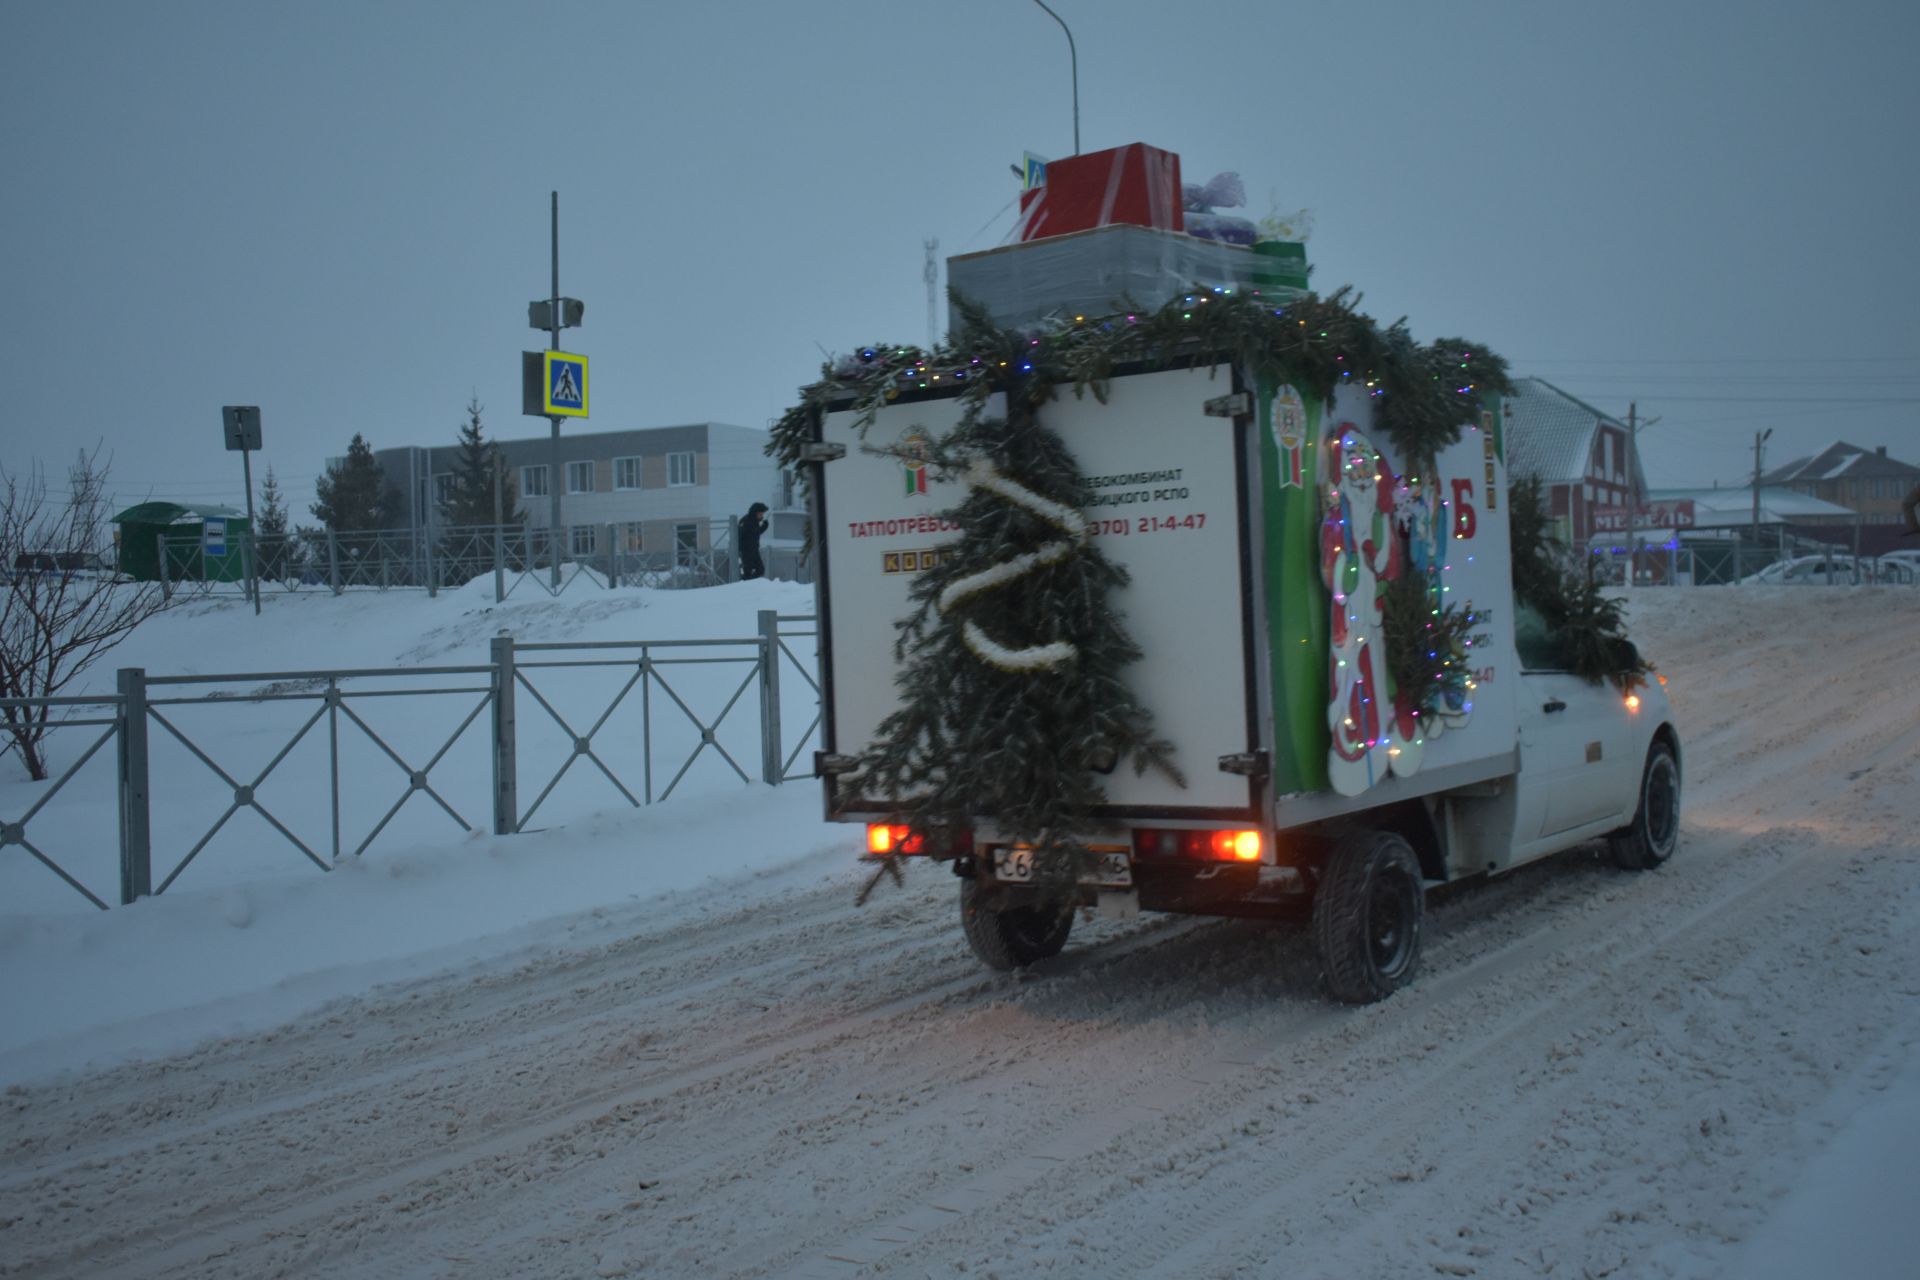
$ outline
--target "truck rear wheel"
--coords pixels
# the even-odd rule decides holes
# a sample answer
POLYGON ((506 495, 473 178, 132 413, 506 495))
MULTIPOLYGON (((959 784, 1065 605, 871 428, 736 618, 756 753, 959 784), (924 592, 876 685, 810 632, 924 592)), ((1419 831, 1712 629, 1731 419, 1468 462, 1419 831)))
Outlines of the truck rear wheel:
POLYGON ((1629 870, 1649 870, 1660 866, 1670 858, 1677 844, 1681 790, 1679 766, 1671 747, 1665 742, 1656 740, 1650 748, 1641 780, 1636 811, 1630 825, 1609 835, 1609 843, 1616 865, 1629 870))
POLYGON ((1314 936, 1332 996, 1347 1003, 1368 1003, 1382 999, 1410 980, 1417 967, 1424 910, 1424 888, 1417 857, 1407 841, 1396 833, 1365 831, 1343 841, 1333 849, 1322 875, 1312 911, 1314 936))
POLYGON ((991 905, 993 895, 975 880, 963 880, 960 887, 960 912, 963 931, 976 956, 989 967, 1001 971, 1010 971, 1059 954, 1067 939, 1074 918, 1070 904, 1041 902, 1033 905, 991 905))

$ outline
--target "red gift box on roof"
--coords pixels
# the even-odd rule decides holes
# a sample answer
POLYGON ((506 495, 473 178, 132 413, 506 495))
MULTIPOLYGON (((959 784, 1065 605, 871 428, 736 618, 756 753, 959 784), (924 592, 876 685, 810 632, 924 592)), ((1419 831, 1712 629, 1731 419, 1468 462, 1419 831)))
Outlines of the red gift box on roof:
POLYGON ((1113 224, 1127 224, 1178 232, 1184 230, 1179 156, 1139 142, 1129 145, 1048 162, 1043 185, 1022 193, 1017 239, 1025 241, 1082 231, 1113 224))

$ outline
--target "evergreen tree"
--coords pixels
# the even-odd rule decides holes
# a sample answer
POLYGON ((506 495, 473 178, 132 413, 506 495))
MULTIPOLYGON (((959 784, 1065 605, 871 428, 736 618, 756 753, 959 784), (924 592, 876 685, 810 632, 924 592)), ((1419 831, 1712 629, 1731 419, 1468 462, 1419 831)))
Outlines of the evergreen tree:
POLYGON ((490 526, 496 523, 494 502, 495 472, 499 469, 502 494, 500 523, 511 525, 521 523, 522 515, 518 508, 516 488, 512 476, 508 475, 497 445, 484 440, 482 418, 483 406, 473 397, 466 408, 467 420, 459 429, 459 452, 448 493, 439 506, 439 517, 444 528, 451 529, 472 526, 490 526))
POLYGON ((261 505, 256 515, 254 538, 260 578, 265 581, 280 581, 285 579, 294 569, 285 497, 269 464, 261 493, 261 505))
POLYGON ((309 508, 328 530, 338 533, 389 529, 395 523, 401 498, 387 481, 383 472, 373 457, 371 447, 358 432, 354 434, 345 458, 328 464, 325 473, 316 481, 316 500, 309 508))

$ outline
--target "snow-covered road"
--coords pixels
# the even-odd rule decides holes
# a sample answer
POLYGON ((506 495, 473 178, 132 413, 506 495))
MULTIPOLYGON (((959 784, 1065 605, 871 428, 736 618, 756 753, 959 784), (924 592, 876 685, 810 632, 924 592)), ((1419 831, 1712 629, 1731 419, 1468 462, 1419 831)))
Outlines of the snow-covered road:
POLYGON ((1592 848, 1435 895, 1421 979, 1385 1004, 1355 1010, 1322 1001, 1305 937, 1271 925, 1164 917, 1082 924, 1060 959, 1012 978, 981 971, 959 935, 952 878, 926 866, 856 909, 851 871, 741 907, 715 891, 665 914, 644 903, 607 910, 591 943, 385 987, 292 1025, 170 1057, 10 1088, 0 1100, 0 1275, 89 1277, 994 1275, 1151 1276, 1746 1276, 1785 1256, 1764 1233, 1806 1166, 1870 1098, 1920 1057, 1919 686, 1912 680, 1920 591, 1790 589, 1641 593, 1632 606, 1642 646, 1668 675, 1687 757, 1683 847, 1661 872, 1622 874, 1592 848))

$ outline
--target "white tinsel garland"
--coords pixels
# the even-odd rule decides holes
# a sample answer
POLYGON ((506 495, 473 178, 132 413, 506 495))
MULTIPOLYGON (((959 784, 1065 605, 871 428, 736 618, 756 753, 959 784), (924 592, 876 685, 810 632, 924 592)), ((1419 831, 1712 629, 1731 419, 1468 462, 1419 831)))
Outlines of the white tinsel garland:
MULTIPOLYGON (((976 461, 962 478, 970 487, 986 489, 1029 511, 1068 535, 1067 539, 1050 542, 1038 549, 951 582, 942 592, 936 604, 943 615, 965 599, 1015 580, 1040 567, 1066 558, 1087 541, 1087 523, 1080 512, 1050 500, 999 474, 987 461, 976 461)), ((1039 671, 1068 662, 1077 655, 1076 648, 1065 640, 1016 650, 996 642, 970 619, 961 623, 961 636, 973 654, 1001 670, 1018 673, 1039 671)))

